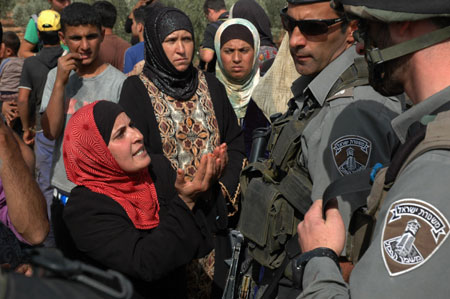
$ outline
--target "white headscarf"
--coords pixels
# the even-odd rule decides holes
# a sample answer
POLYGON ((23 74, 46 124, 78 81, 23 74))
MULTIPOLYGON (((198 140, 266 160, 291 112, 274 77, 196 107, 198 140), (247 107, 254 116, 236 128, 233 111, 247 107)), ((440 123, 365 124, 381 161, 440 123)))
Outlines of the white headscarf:
POLYGON ((259 55, 260 41, 258 32, 252 23, 244 19, 238 18, 230 19, 221 24, 216 33, 214 43, 215 47, 215 51, 217 54, 216 77, 223 83, 226 89, 228 97, 235 112, 238 119, 244 118, 249 100, 250 101, 252 93, 258 83, 260 78, 258 57, 259 55), (228 26, 239 24, 248 28, 252 35, 254 43, 253 44, 254 53, 252 70, 248 76, 242 80, 238 81, 234 80, 229 74, 227 74, 224 68, 220 53, 221 45, 220 46, 221 35, 228 26))

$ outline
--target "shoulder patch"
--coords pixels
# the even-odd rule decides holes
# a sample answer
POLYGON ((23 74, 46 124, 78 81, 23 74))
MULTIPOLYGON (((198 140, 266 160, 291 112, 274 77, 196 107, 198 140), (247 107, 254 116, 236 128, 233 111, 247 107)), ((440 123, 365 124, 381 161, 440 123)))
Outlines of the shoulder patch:
POLYGON ((358 172, 366 168, 370 157, 372 146, 371 141, 363 137, 354 135, 350 135, 344 136, 336 140, 331 144, 331 148, 334 162, 337 168, 341 175, 346 175, 358 172))
POLYGON ((393 203, 390 207, 386 216, 381 243, 381 250, 385 266, 391 276, 397 276, 413 270, 425 263, 439 248, 447 238, 449 233, 449 223, 445 216, 436 208, 432 205, 422 200, 414 199, 403 199, 393 203))

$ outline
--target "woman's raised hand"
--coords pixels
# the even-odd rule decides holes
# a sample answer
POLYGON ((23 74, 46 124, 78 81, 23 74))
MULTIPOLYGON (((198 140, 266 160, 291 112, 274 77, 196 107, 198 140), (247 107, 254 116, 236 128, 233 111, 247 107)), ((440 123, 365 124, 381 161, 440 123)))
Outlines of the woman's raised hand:
POLYGON ((218 179, 222 176, 228 162, 227 145, 226 143, 222 143, 222 144, 214 149, 213 154, 215 156, 216 160, 216 164, 218 169, 217 178, 218 179))
POLYGON ((219 160, 215 155, 210 153, 202 157, 195 176, 192 181, 187 180, 183 169, 177 169, 177 175, 175 183, 175 188, 177 191, 179 196, 186 204, 191 210, 194 207, 196 198, 201 194, 209 190, 218 177, 220 168, 215 161, 219 160))

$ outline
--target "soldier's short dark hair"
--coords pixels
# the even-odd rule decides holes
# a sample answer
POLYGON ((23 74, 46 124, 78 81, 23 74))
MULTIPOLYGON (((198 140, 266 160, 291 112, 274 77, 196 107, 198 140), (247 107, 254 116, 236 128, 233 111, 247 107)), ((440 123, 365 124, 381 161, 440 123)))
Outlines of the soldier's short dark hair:
POLYGON ((97 1, 92 5, 96 11, 100 14, 102 26, 108 28, 113 28, 116 22, 117 14, 117 10, 115 6, 111 3, 107 1, 97 1))
POLYGON ((206 14, 208 13, 208 9, 211 9, 217 12, 223 9, 226 9, 226 6, 224 0, 205 0, 204 7, 203 5, 204 13, 206 14))
POLYGON ((61 16, 61 28, 62 32, 65 32, 66 26, 70 26, 91 25, 96 26, 100 31, 102 27, 101 18, 99 13, 90 5, 85 3, 79 2, 74 2, 63 9, 61 16))

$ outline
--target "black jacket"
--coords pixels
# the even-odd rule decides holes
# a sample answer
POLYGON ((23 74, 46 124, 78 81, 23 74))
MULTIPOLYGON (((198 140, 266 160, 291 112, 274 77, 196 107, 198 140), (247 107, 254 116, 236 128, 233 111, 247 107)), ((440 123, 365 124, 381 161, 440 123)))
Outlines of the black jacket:
POLYGON ((77 187, 72 190, 69 201, 65 207, 63 217, 76 248, 71 254, 71 258, 76 258, 103 268, 109 268, 122 272, 128 276, 134 285, 136 298, 186 298, 185 265, 194 259, 206 255, 212 248, 212 240, 206 226, 206 222, 202 212, 198 210, 191 211, 177 195, 174 187, 174 177, 167 173, 168 165, 156 155, 151 157, 152 161, 150 169, 154 180, 160 206, 160 223, 158 227, 148 230, 142 230, 136 229, 123 208, 110 197, 91 191, 85 187, 77 187), (158 170, 158 176, 153 172, 154 168, 158 170))

